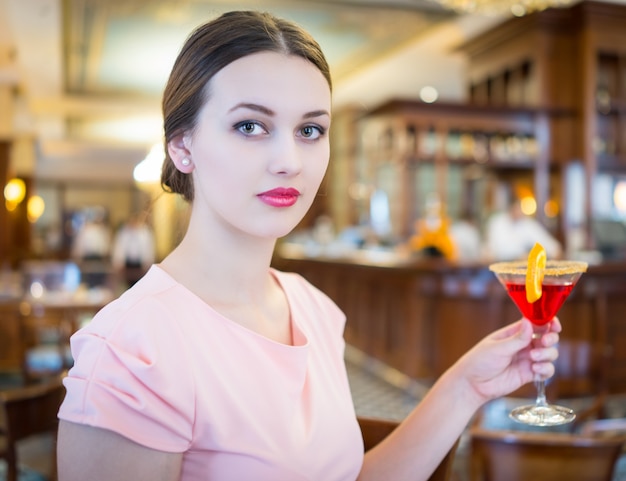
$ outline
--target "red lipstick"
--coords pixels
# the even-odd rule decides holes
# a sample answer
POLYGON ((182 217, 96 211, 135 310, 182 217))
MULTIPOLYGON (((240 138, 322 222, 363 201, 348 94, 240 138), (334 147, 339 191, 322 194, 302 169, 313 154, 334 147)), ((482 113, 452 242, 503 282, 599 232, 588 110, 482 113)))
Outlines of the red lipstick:
POLYGON ((295 204, 300 194, 300 193, 296 188, 277 188, 258 194, 257 197, 266 204, 273 207, 289 207, 295 204))

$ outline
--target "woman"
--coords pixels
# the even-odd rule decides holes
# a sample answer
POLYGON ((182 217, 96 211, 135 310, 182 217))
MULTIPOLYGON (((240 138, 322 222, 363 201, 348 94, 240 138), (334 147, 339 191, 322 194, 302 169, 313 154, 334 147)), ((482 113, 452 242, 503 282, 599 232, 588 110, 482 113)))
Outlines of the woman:
POLYGON ((89 325, 71 339, 76 363, 66 380, 67 396, 60 411, 58 447, 60 481, 179 480, 394 480, 427 478, 459 436, 475 411, 489 399, 509 393, 537 375, 552 376, 560 323, 541 339, 542 347, 531 349, 531 325, 524 319, 487 337, 453 366, 388 440, 364 456, 343 360, 345 318, 332 301, 300 277, 269 268, 276 239, 293 230, 312 203, 328 165, 331 112, 331 83, 328 66, 317 43, 297 26, 261 12, 231 12, 197 29, 186 42, 176 61, 164 93, 163 108, 167 154, 162 177, 165 188, 180 194, 192 204, 189 227, 179 246, 125 294, 101 311, 89 325))

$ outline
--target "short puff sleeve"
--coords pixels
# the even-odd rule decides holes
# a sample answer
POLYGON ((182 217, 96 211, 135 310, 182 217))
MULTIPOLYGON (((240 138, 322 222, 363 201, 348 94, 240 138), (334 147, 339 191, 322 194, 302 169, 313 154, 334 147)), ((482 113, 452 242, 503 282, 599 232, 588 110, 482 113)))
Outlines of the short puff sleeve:
POLYGON ((184 452, 192 442, 195 411, 193 378, 185 352, 185 342, 175 314, 155 298, 150 298, 129 307, 125 306, 123 300, 117 300, 100 311, 90 324, 72 336, 71 343, 75 364, 64 381, 67 393, 59 413, 60 419, 110 430, 146 447, 169 452, 184 452))

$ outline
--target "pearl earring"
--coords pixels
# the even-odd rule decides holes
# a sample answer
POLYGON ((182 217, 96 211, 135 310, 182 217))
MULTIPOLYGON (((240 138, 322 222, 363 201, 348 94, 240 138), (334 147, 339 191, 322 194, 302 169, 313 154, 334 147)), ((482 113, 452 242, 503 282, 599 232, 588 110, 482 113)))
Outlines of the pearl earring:
POLYGON ((184 166, 189 166, 191 162, 190 159, 185 157, 181 160, 181 164, 184 166))

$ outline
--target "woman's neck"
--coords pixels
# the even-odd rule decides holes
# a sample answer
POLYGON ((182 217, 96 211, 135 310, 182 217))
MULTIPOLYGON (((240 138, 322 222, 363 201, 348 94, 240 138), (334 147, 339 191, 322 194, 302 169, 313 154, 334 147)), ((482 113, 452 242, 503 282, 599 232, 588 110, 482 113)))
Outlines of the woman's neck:
POLYGON ((275 244, 275 239, 263 239, 242 235, 232 235, 219 230, 195 229, 190 228, 181 242, 162 262, 162 267, 180 282, 193 290, 206 288, 213 292, 239 290, 247 286, 256 290, 266 282, 275 244))
POLYGON ((159 266, 187 289, 192 292, 224 317, 268 338, 286 344, 291 344, 292 336, 289 307, 285 294, 269 269, 274 243, 255 242, 246 249, 231 245, 226 249, 219 249, 210 244, 199 247, 197 240, 186 237, 181 243, 159 266))

